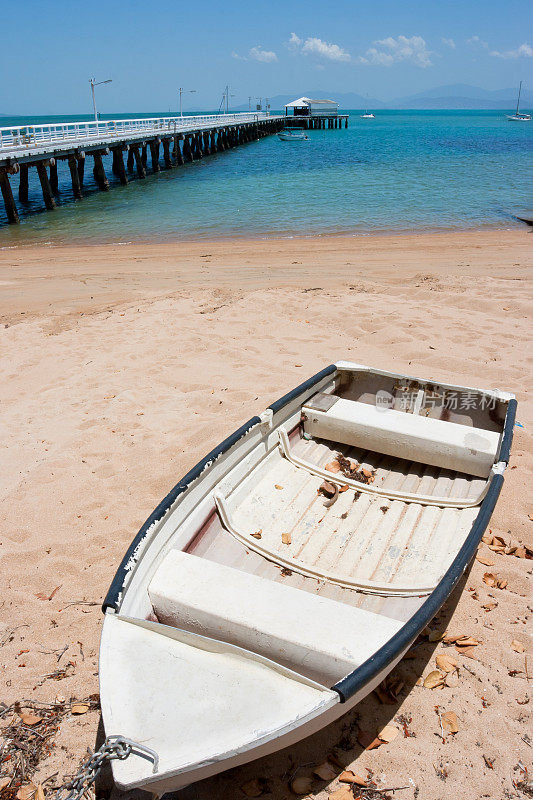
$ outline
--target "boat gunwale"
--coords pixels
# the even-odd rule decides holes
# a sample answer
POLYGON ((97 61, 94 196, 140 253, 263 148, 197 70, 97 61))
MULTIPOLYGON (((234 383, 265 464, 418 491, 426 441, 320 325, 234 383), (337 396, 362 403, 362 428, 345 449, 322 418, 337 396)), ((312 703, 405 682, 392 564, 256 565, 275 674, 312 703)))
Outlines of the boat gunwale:
MULTIPOLYGON (((348 700, 403 653, 436 614, 453 590, 474 556, 475 551, 490 520, 504 481, 503 474, 496 474, 492 479, 488 490, 466 539, 446 573, 421 607, 401 629, 369 659, 330 688, 339 694, 341 703, 348 700)), ((129 546, 115 574, 102 606, 103 612, 119 610, 128 572, 128 565, 152 526, 162 520, 178 497, 186 491, 194 481, 222 455, 229 450, 255 427, 264 421, 258 416, 254 416, 201 459, 171 490, 147 519, 129 546)), ((268 410, 275 414, 326 377, 341 370, 343 362, 328 366, 269 405, 268 410)), ((507 465, 509 458, 516 414, 517 400, 512 396, 508 399, 498 461, 507 465)))
MULTIPOLYGON (((130 544, 118 567, 102 604, 102 610, 105 614, 109 610, 119 611, 121 595, 125 588, 125 582, 129 571, 128 567, 137 550, 153 525, 161 521, 181 494, 185 492, 196 479, 222 455, 229 450, 254 428, 262 423, 261 417, 255 415, 214 448, 183 476, 157 506, 144 523, 130 544)), ((336 364, 331 364, 308 379, 274 402, 268 407, 274 414, 300 395, 329 375, 337 372, 336 364)))
MULTIPOLYGON (((406 651, 420 633, 431 621, 448 598, 472 560, 482 537, 488 525, 504 482, 503 474, 495 474, 470 531, 466 539, 449 568, 433 591, 418 610, 402 627, 398 632, 369 659, 331 688, 338 692, 343 704, 406 651)), ((504 426, 502 442, 500 449, 500 462, 508 464, 516 414, 517 402, 514 398, 509 400, 504 426)))

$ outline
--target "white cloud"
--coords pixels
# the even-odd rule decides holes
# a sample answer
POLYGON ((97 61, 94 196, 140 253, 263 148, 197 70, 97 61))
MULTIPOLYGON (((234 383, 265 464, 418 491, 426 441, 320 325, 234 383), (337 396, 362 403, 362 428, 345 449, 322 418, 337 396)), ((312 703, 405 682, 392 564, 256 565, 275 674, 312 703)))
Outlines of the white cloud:
POLYGON ((255 46, 250 49, 249 53, 249 57, 255 60, 266 63, 276 62, 278 60, 275 52, 271 51, 263 50, 261 46, 255 46))
POLYGON ((419 36, 406 37, 400 34, 397 38, 391 37, 373 42, 377 47, 368 48, 364 55, 357 58, 360 63, 373 65, 388 66, 401 61, 406 61, 423 68, 433 65, 430 58, 432 54, 428 49, 425 40, 419 36))
POLYGON ((304 40, 292 32, 287 45, 290 49, 297 51, 303 54, 338 62, 349 62, 351 58, 350 54, 339 45, 332 43, 328 43, 317 37, 309 37, 304 40))
POLYGON ((481 39, 478 35, 473 36, 467 40, 467 44, 474 46, 478 46, 483 48, 488 49, 489 46, 487 42, 481 39))
POLYGON ((502 51, 491 51, 490 55, 504 59, 516 59, 522 57, 533 57, 533 49, 528 43, 523 43, 514 50, 502 51))
POLYGON ((263 50, 261 46, 256 46, 251 48, 248 54, 248 57, 241 55, 234 51, 231 52, 231 57, 237 60, 243 61, 247 61, 249 58, 255 60, 265 63, 270 63, 278 61, 276 52, 263 50))
POLYGON ((456 49, 456 45, 455 41, 451 38, 449 38, 441 37, 441 42, 452 49, 456 49))

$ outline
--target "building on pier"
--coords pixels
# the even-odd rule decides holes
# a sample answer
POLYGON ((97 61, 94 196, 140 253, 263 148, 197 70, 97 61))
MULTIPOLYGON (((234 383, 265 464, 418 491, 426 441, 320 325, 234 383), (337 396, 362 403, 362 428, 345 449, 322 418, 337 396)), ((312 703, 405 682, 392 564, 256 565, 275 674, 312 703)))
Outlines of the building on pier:
POLYGON ((314 100, 307 97, 301 97, 285 105, 285 116, 291 115, 295 117, 311 117, 334 116, 338 116, 339 103, 333 100, 325 99, 314 100))

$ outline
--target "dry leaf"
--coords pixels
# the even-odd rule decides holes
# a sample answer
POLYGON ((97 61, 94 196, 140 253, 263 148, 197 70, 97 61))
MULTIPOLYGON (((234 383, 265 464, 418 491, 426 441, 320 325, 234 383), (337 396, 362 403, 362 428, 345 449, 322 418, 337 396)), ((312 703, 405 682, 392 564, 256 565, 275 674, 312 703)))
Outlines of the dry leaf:
POLYGON ((444 638, 446 634, 446 630, 442 631, 437 629, 429 629, 428 638, 428 642, 435 642, 440 641, 444 638))
POLYGON ((444 683, 444 677, 439 670, 434 670, 429 673, 424 680, 423 684, 425 688, 433 689, 442 686, 444 683))
POLYGON ((494 602, 488 602, 490 603, 483 604, 482 607, 486 613, 492 610, 497 607, 498 603, 494 602))
POLYGON ((74 703, 71 707, 71 713, 75 715, 80 715, 84 714, 89 711, 91 705, 84 703, 74 703))
POLYGON ((448 733, 453 734, 457 733, 459 729, 457 715, 452 711, 447 711, 441 715, 441 718, 443 727, 448 733))
POLYGON ((275 484, 275 489, 280 490, 284 489, 283 488, 283 486, 278 484, 275 484))
POLYGON ((351 790, 347 787, 342 787, 328 795, 328 800, 354 800, 354 796, 351 790))
POLYGON ((339 492, 342 493, 346 491, 350 488, 348 484, 345 484, 340 487, 339 488, 339 492))
POLYGON ((32 726, 36 725, 41 722, 43 718, 39 716, 34 715, 30 713, 24 713, 20 715, 20 717, 23 724, 31 727, 32 726))
POLYGON ((352 771, 350 770, 344 770, 339 776, 339 781, 343 783, 353 784, 364 787, 367 786, 367 782, 361 777, 352 771))
POLYGON ((327 496, 332 496, 336 493, 337 489, 335 485, 329 482, 324 480, 318 489, 318 493, 321 493, 327 496))
POLYGON ((286 533, 282 533, 282 543, 286 545, 290 545, 291 543, 291 533, 289 532, 284 532, 286 533))
POLYGON ((454 671, 446 674, 445 679, 445 684, 450 688, 454 688, 458 686, 459 680, 458 672, 454 671))
POLYGON ((498 580, 497 583, 497 588, 501 589, 505 589, 507 587, 508 583, 508 581, 506 580, 498 580))
POLYGON ((491 533, 489 532, 490 533, 485 533, 482 537, 482 541, 487 544, 491 544, 493 538, 491 533))
POLYGON ((260 782, 256 777, 246 783, 240 787, 241 791, 248 797, 257 797, 261 796, 263 792, 263 788, 260 782))
POLYGON ((361 471, 366 478, 372 478, 374 474, 373 470, 363 467, 361 471))
POLYGON ((9 785, 11 781, 11 777, 3 777, 5 778, 0 778, 0 793, 7 786, 9 785))
POLYGON ((518 653, 520 653, 524 652, 526 648, 524 644, 521 642, 517 640, 513 640, 510 645, 513 650, 518 653))
POLYGON ((336 473, 340 471, 340 464, 336 461, 332 461, 325 465, 325 470, 334 473, 336 473))
POLYGON ((338 775, 338 770, 333 767, 329 762, 325 762, 313 769, 313 774, 321 780, 326 781, 332 781, 338 775))
POLYGON ((399 729, 392 725, 386 725, 382 730, 378 732, 378 738, 382 741, 386 743, 390 743, 397 737, 399 733, 399 729))
POLYGON ((496 586, 497 579, 495 575, 492 573, 488 573, 488 572, 483 575, 483 582, 489 586, 493 587, 496 586))
POLYGON ((494 566, 495 562, 489 557, 485 555, 481 554, 478 553, 476 556, 476 560, 482 564, 488 566, 494 566))
POLYGON ((45 793, 42 785, 38 783, 35 795, 35 800, 45 800, 45 793))
POLYGON ((468 636, 462 636, 455 640, 456 647, 478 646, 479 641, 472 637, 468 636))
POLYGON ((262 529, 259 529, 258 531, 251 534, 252 537, 257 539, 261 539, 262 537, 262 529))
POLYGON ((474 647, 473 646, 465 647, 458 647, 456 646, 457 651, 463 656, 465 656, 471 658, 476 658, 475 654, 476 652, 474 647))
POLYGON ((29 783, 19 788, 16 795, 17 800, 32 800, 35 796, 37 790, 37 786, 32 783, 29 783))
POLYGON ((357 740, 361 747, 362 747, 366 750, 376 749, 384 743, 381 740, 368 730, 359 729, 357 736, 357 740))
POLYGON ((439 654, 436 658, 436 664, 438 668, 442 671, 446 673, 451 673, 457 669, 458 663, 454 658, 446 654, 439 654))
POLYGON ((296 777, 291 781, 290 786, 291 791, 295 794, 300 795, 304 795, 309 793, 312 789, 312 785, 313 781, 310 777, 296 777))

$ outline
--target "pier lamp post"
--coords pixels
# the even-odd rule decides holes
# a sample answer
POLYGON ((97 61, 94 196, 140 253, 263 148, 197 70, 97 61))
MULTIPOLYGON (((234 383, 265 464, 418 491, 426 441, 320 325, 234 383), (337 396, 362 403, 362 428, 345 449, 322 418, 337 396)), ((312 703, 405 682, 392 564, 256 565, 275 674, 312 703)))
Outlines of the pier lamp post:
POLYGON ((95 120, 98 124, 98 113, 96 108, 95 97, 95 86, 96 86, 113 82, 111 78, 100 82, 95 82, 94 78, 89 79, 92 95, 93 108, 95 120))
POLYGON ((196 90, 187 90, 181 87, 178 90, 179 94, 179 98, 180 116, 181 117, 183 116, 182 109, 182 94, 185 93, 196 93, 196 90))

